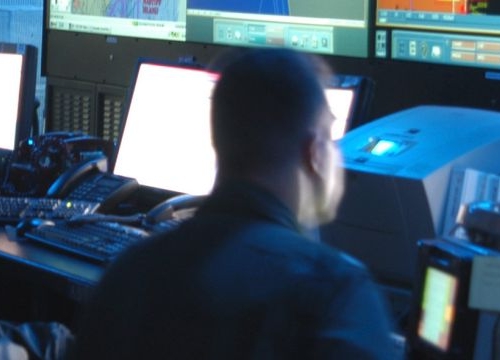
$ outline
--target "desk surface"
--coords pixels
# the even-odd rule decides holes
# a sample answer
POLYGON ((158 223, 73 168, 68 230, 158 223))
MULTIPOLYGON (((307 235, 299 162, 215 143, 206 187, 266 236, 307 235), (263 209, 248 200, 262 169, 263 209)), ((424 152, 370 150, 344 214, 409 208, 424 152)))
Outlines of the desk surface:
POLYGON ((102 275, 105 267, 51 249, 45 248, 41 245, 31 243, 27 240, 13 241, 7 235, 4 227, 0 231, 0 268, 2 271, 12 271, 17 276, 26 277, 26 280, 34 281, 45 286, 49 286, 69 297, 79 302, 85 302, 88 298, 92 289, 102 275))

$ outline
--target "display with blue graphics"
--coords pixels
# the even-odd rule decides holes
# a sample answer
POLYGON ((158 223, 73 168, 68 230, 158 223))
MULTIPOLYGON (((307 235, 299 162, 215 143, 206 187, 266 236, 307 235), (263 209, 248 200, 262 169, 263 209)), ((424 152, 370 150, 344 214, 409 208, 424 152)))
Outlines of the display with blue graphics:
POLYGON ((188 3, 189 8, 231 12, 264 14, 277 15, 289 15, 289 0, 253 0, 241 2, 236 2, 232 0, 189 0, 188 3))
POLYGON ((290 47, 316 53, 341 55, 357 57, 368 57, 368 51, 370 9, 368 0, 338 0, 334 2, 327 0, 310 0, 306 2, 297 0, 263 0, 241 1, 217 0, 187 0, 186 23, 186 40, 195 42, 221 44, 235 46, 253 46, 290 47))

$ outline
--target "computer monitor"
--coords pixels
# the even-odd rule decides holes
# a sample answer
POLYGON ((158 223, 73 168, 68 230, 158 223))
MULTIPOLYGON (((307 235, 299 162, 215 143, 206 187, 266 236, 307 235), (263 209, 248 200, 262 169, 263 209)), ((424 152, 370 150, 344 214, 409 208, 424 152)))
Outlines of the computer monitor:
POLYGON ((464 241, 438 239, 419 240, 418 247, 418 259, 416 271, 416 281, 411 309, 408 337, 408 346, 414 358, 451 359, 472 359, 475 345, 479 311, 469 308, 468 304, 472 263, 474 257, 485 255, 483 250, 464 241))
POLYGON ((170 1, 154 0, 136 0, 132 1, 124 0, 92 1, 46 0, 46 26, 47 30, 66 31, 77 33, 86 33, 110 36, 123 36, 139 38, 184 41, 185 37, 186 0, 174 0, 170 1))
POLYGON ((331 104, 330 109, 335 118, 331 131, 331 135, 333 140, 337 140, 341 138, 345 133, 347 129, 350 112, 352 111, 352 107, 353 101, 355 94, 353 89, 332 88, 328 88, 325 92, 325 96, 327 97, 329 104, 331 104), (339 99, 338 103, 335 99, 339 99))
POLYGON ((500 173, 500 165, 495 154, 500 153, 500 112, 449 106, 424 105, 397 112, 375 120, 349 131, 338 143, 343 155, 346 174, 345 192, 335 219, 321 228, 323 241, 351 254, 366 264, 380 283, 402 289, 411 289, 414 281, 417 252, 416 244, 419 239, 441 236, 447 207, 451 173, 457 167, 471 167, 485 172, 500 173))
POLYGON ((349 74, 336 74, 330 78, 325 90, 325 95, 330 107, 332 113, 336 119, 332 128, 332 139, 337 140, 344 136, 346 132, 368 121, 368 112, 370 108, 374 91, 374 83, 369 77, 349 74))
POLYGON ((306 51, 325 54, 331 54, 365 58, 369 55, 369 43, 371 26, 371 0, 310 0, 306 1, 292 0, 231 1, 223 0, 187 0, 186 25, 186 40, 193 42, 238 46, 248 46, 290 47, 306 51))
POLYGON ((16 148, 20 141, 29 137, 32 126, 35 112, 36 57, 36 50, 33 46, 21 44, 0 43, 0 129, 0 149, 13 150, 16 148))
POLYGON ((179 66, 157 61, 140 60, 136 69, 130 91, 126 114, 113 170, 115 174, 136 178, 141 185, 176 192, 196 195, 208 193, 212 187, 216 170, 215 157, 211 144, 209 117, 211 92, 218 77, 217 73, 197 68, 179 66))
MULTIPOLYGON (((210 118, 210 99, 213 88, 218 78, 218 73, 200 68, 184 66, 154 59, 140 59, 135 70, 128 97, 126 115, 124 120, 113 168, 114 173, 137 179, 141 185, 179 193, 186 193, 196 195, 208 193, 212 187, 216 171, 215 155, 211 143, 210 118)), ((360 106, 365 105, 366 79, 351 75, 340 75, 332 78, 325 91, 332 112, 337 118, 336 125, 332 130, 332 138, 338 139, 348 130, 353 118, 362 112, 360 106)))
POLYGON ((387 57, 398 60, 495 69, 500 69, 500 2, 496 0, 471 1, 467 0, 439 1, 384 0, 377 0, 376 7, 375 55, 379 57, 387 57))

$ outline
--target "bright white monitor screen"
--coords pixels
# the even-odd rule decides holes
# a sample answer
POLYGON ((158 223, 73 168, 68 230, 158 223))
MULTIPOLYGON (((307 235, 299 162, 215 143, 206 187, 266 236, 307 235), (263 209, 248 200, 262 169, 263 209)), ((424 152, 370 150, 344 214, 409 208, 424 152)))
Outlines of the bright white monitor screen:
POLYGON ((15 147, 16 131, 19 113, 19 103, 21 98, 22 82, 23 56, 20 54, 0 53, 0 129, 0 148, 9 150, 13 150, 15 147))
POLYGON ((215 155, 212 147, 209 120, 211 94, 218 75, 204 70, 149 63, 141 63, 134 84, 113 173, 134 178, 142 185, 188 194, 206 194, 211 190, 215 175, 215 155))
MULTIPOLYGON (((219 74, 203 70, 158 63, 142 62, 139 66, 129 102, 129 106, 122 133, 114 168, 114 174, 135 178, 142 185, 176 192, 196 195, 210 192, 215 178, 216 168, 215 154, 211 144, 210 113, 210 102, 213 89, 219 74)), ((354 90, 346 88, 328 88, 325 93, 332 112, 336 118, 332 131, 332 138, 337 139, 343 135, 346 130, 354 98, 354 90)))
POLYGON ((333 140, 338 140, 344 135, 348 128, 354 100, 354 89, 350 88, 327 88, 325 91, 326 99, 329 104, 330 110, 335 117, 331 132, 333 140))

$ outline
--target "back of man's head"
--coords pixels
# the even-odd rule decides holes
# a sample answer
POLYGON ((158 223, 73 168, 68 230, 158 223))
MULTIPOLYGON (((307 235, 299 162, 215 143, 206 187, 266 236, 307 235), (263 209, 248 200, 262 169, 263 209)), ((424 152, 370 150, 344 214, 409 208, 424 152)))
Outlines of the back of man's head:
POLYGON ((214 91, 212 106, 212 119, 213 141, 221 171, 243 173, 258 170, 268 170, 298 159, 301 143, 326 103, 320 76, 327 68, 319 59, 310 55, 285 49, 254 49, 238 53, 224 68, 214 91))

